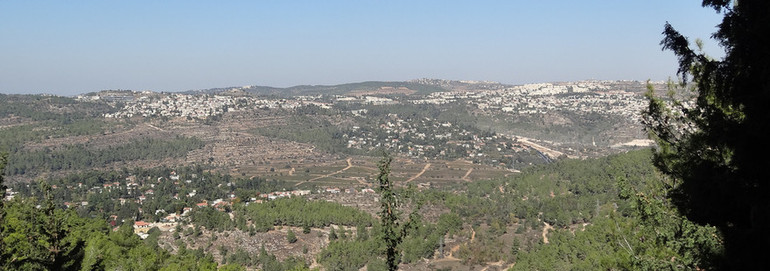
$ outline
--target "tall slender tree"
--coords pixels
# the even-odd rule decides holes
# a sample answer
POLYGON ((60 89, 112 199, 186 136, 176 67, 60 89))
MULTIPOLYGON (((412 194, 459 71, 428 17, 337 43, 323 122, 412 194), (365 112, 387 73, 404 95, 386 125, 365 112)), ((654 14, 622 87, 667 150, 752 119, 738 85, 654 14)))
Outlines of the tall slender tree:
POLYGON ((770 185, 768 177, 770 142, 765 136, 770 129, 770 38, 770 0, 703 0, 702 5, 725 15, 712 37, 726 50, 723 59, 715 59, 702 52, 702 42, 698 40, 694 49, 688 39, 666 22, 662 43, 663 49, 673 51, 679 60, 679 80, 694 96, 694 103, 672 99, 667 100, 648 93, 650 103, 644 114, 644 123, 652 138, 658 142, 654 162, 660 170, 676 179, 669 196, 680 211, 694 222, 717 226, 724 240, 725 254, 721 267, 727 269, 751 269, 766 265, 766 258, 770 253, 770 185))
POLYGON ((389 154, 383 152, 383 157, 379 163, 379 173, 378 178, 381 208, 380 215, 382 227, 382 237, 386 247, 386 261, 389 270, 393 271, 398 269, 400 251, 398 247, 403 240, 409 230, 418 220, 417 210, 419 206, 414 208, 405 222, 400 219, 401 212, 399 208, 402 204, 403 198, 398 195, 393 189, 393 184, 389 178, 390 172, 390 165, 393 159, 389 154))

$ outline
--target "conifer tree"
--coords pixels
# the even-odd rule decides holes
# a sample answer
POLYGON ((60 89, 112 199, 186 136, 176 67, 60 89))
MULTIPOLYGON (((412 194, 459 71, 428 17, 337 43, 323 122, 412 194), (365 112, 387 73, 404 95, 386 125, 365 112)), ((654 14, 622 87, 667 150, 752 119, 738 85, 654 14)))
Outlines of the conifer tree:
POLYGON ((331 226, 330 232, 328 237, 329 239, 329 241, 333 241, 337 239, 338 239, 338 237, 333 226, 331 226))
POLYGON ((770 1, 758 0, 703 0, 702 5, 725 15, 712 37, 726 50, 723 59, 713 59, 702 51, 702 42, 698 39, 694 49, 688 39, 666 22, 662 43, 663 49, 673 51, 679 59, 678 73, 682 88, 686 87, 694 97, 694 103, 674 99, 674 94, 665 99, 648 92, 649 106, 644 113, 644 123, 651 136, 658 144, 654 159, 656 166, 664 173, 675 179, 669 196, 678 209, 691 220, 703 225, 713 225, 720 230, 725 246, 724 262, 718 266, 726 269, 751 270, 766 264, 766 256, 770 254, 770 186, 768 175, 770 143, 765 136, 770 127, 770 18, 770 1))
POLYGON ((382 237, 386 247, 386 261, 389 270, 397 270, 398 268, 400 251, 398 247, 406 235, 408 230, 417 222, 417 208, 414 208, 408 219, 402 224, 399 208, 402 204, 401 199, 393 189, 393 185, 389 178, 390 172, 390 165, 393 159, 388 153, 383 153, 383 157, 379 163, 379 173, 378 178, 381 208, 380 215, 382 227, 382 237))
POLYGON ((295 233, 290 229, 287 233, 287 240, 289 243, 293 243, 297 242, 298 238, 297 238, 295 233))

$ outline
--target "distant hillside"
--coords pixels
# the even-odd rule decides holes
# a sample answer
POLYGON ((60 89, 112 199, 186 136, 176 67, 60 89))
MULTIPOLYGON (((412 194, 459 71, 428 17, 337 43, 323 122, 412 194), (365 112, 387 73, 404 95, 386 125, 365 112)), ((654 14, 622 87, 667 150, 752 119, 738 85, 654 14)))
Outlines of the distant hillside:
POLYGON ((378 91, 382 91, 393 95, 393 90, 399 90, 405 94, 425 94, 435 92, 446 91, 448 90, 439 86, 412 81, 396 82, 374 81, 366 81, 368 82, 351 83, 336 85, 303 85, 283 88, 264 86, 231 87, 223 88, 217 88, 195 91, 190 91, 186 93, 218 93, 235 90, 245 91, 252 94, 263 95, 289 96, 304 95, 334 94, 339 95, 357 92, 365 92, 369 94, 374 94, 378 91))
MULTIPOLYGON (((482 81, 451 80, 422 78, 406 81, 371 81, 333 85, 302 85, 283 88, 267 86, 253 86, 227 87, 188 91, 184 94, 217 94, 227 92, 238 92, 259 95, 268 95, 284 97, 304 95, 318 95, 322 94, 337 95, 366 95, 389 94, 414 94, 421 95, 446 91, 458 91, 499 90, 517 86, 498 82, 482 81)), ((646 91, 646 83, 640 81, 618 80, 589 80, 579 82, 599 83, 607 86, 611 89, 640 93, 646 91)), ((665 82, 651 82, 656 90, 666 90, 665 82)), ((570 85, 576 82, 551 82, 547 84, 560 85, 570 85)))

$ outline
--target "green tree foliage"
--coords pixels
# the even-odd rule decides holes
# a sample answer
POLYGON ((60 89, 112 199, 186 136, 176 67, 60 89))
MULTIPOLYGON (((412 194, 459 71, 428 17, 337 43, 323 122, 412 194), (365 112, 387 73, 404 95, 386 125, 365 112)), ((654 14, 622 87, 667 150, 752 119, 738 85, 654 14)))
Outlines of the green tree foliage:
MULTIPOLYGON (((289 188, 283 181, 269 181, 259 178, 237 178, 230 175, 211 172, 200 166, 176 167, 175 168, 161 167, 146 169, 142 168, 101 171, 92 170, 69 174, 65 176, 52 176, 46 179, 46 182, 57 188, 52 189, 55 205, 63 207, 65 202, 88 202, 87 206, 72 206, 81 216, 108 219, 112 215, 117 215, 116 221, 129 220, 161 221, 167 214, 181 213, 184 207, 191 207, 203 200, 210 199, 227 198, 231 193, 243 198, 255 197, 259 194, 289 188), (173 170, 181 180, 190 180, 175 183, 168 179, 173 170), (154 189, 154 194, 145 194, 146 199, 140 203, 133 202, 150 189, 154 189), (129 186, 127 178, 135 180, 140 186, 129 186), (184 196, 196 190, 196 195, 191 197, 184 196), (139 212, 140 207, 145 210, 153 210, 149 212, 139 212), (127 201, 122 204, 117 198, 123 198, 127 201), (165 212, 154 213, 157 209, 165 212), (219 185, 228 183, 232 185, 219 185)), ((214 229, 212 224, 218 224, 222 230, 233 228, 227 214, 212 209, 208 211, 220 213, 196 212, 193 218, 209 229, 214 229)), ((39 186, 17 183, 11 186, 19 196, 30 197, 43 193, 39 186)), ((245 217, 237 216, 234 222, 236 227, 242 230, 247 230, 245 217)))
MULTIPOLYGON (((10 95, 0 94, 0 118, 7 119, 18 119, 22 121, 19 125, 0 129, 0 151, 9 152, 13 158, 25 152, 24 144, 30 142, 39 142, 46 139, 70 136, 77 136, 99 134, 106 132, 113 131, 120 126, 128 126, 132 124, 112 122, 103 119, 101 114, 114 112, 118 109, 103 102, 78 101, 73 98, 54 96, 32 95, 10 95)), ((6 169, 8 173, 14 173, 15 166, 13 160, 6 169)))
MULTIPOLYGON (((719 253, 720 239, 713 228, 696 225, 683 218, 670 202, 665 200, 668 191, 662 185, 662 176, 651 163, 652 152, 647 149, 594 159, 578 160, 561 160, 556 163, 529 168, 508 180, 492 180, 476 182, 468 186, 467 194, 430 192, 424 195, 426 201, 435 204, 442 202, 459 216, 455 219, 440 218, 437 224, 460 224, 459 217, 472 224, 476 234, 476 240, 464 245, 454 255, 470 264, 516 259, 517 269, 530 270, 601 269, 622 269, 697 268, 712 267, 711 262, 700 260, 704 252, 719 253), (556 228, 549 236, 550 244, 534 245, 541 239, 526 238, 533 230, 539 236, 543 220, 556 228), (522 239, 512 248, 499 237, 507 233, 522 239), (585 231, 574 229, 586 223, 585 231)), ((406 239, 403 244, 410 244, 406 239)))
POLYGON ((349 240, 338 239, 330 242, 328 246, 317 256, 318 262, 322 264, 328 270, 358 270, 365 266, 373 260, 382 255, 384 251, 383 246, 381 246, 381 242, 375 239, 369 239, 365 241, 349 240))
POLYGON ((19 117, 30 119, 34 121, 53 121, 64 124, 77 120, 81 120, 96 117, 100 117, 105 113, 111 113, 117 111, 118 109, 103 102, 81 101, 69 97, 45 95, 12 95, 0 94, 0 118, 19 117))
POLYGON ((282 262, 277 260, 276 256, 266 252, 263 246, 256 258, 256 262, 260 263, 263 270, 275 270, 279 271, 288 270, 295 270, 300 271, 305 270, 309 270, 307 263, 303 260, 299 258, 293 257, 288 258, 282 262))
MULTIPOLYGON (((768 159, 764 159, 770 149, 770 143, 766 138, 766 131, 770 130, 770 115, 767 106, 770 102, 770 49, 768 46, 770 1, 744 1, 704 0, 702 4, 725 15, 713 36, 725 49, 725 57, 719 60, 711 58, 700 50, 692 48, 687 38, 666 23, 664 33, 665 37, 661 43, 664 49, 673 51, 679 59, 679 75, 683 85, 692 79, 691 90, 696 99, 692 105, 674 99, 668 103, 649 92, 650 104, 644 115, 644 123, 650 134, 658 143, 654 161, 657 167, 675 180, 670 198, 683 214, 697 223, 716 226, 724 237, 726 261, 722 267, 729 269, 752 269, 766 265, 766 256, 770 254, 770 184, 767 177, 768 159)), ((697 47, 703 45, 698 40, 697 47)))
POLYGON ((332 224, 353 226, 356 225, 372 225, 373 219, 369 214, 354 208, 335 203, 323 201, 313 201, 298 197, 273 200, 260 204, 251 204, 242 208, 235 209, 236 214, 241 215, 252 221, 257 231, 265 232, 273 228, 273 226, 287 226, 302 227, 306 225, 318 228, 328 226, 332 224))
POLYGON ((462 223, 461 218, 455 214, 447 213, 439 216, 438 222, 434 224, 424 223, 418 223, 422 221, 415 221, 414 226, 408 230, 407 234, 403 241, 399 246, 399 250, 403 252, 400 259, 402 263, 410 263, 418 261, 424 258, 432 258, 441 245, 442 240, 448 233, 460 230, 462 223))
MULTIPOLYGON (((6 187, 4 183, 4 170, 6 163, 7 154, 0 151, 0 192, 2 197, 0 197, 0 227, 5 224, 5 218, 6 214, 5 207, 6 187)), ((7 262, 6 255, 5 241, 5 232, 0 228, 0 263, 3 263, 7 262)))
POLYGON ((196 210, 192 212, 191 217, 191 221, 194 225, 198 226, 202 226, 206 228, 206 229, 223 231, 224 230, 230 230, 234 229, 235 225, 234 221, 230 219, 228 213, 219 211, 212 207, 203 207, 196 210))
POLYGON ((379 191, 381 199, 380 223, 371 224, 371 231, 367 228, 369 224, 357 224, 355 238, 345 238, 346 234, 339 238, 337 232, 345 232, 332 227, 328 236, 330 243, 317 257, 318 261, 328 270, 357 270, 366 266, 371 270, 396 270, 399 263, 410 263, 425 258, 431 258, 435 251, 440 247, 445 234, 457 232, 462 226, 462 219, 456 214, 441 214, 435 224, 424 223, 417 214, 419 203, 415 204, 408 218, 402 218, 400 209, 403 205, 403 201, 409 199, 416 202, 418 197, 407 190, 395 190, 389 179, 391 156, 385 155, 380 163, 380 173, 378 177, 380 184, 379 191))
POLYGON ((508 251, 503 249, 504 244, 501 238, 497 235, 489 231, 484 231, 479 228, 475 230, 475 240, 461 245, 456 254, 465 264, 472 265, 482 265, 488 262, 495 262, 503 260, 503 254, 508 251))
POLYGON ((292 230, 288 230, 286 238, 289 243, 294 243, 298 241, 298 239, 296 235, 292 230))
POLYGON ((37 208, 38 202, 33 198, 20 199, 16 198, 4 207, 7 215, 2 227, 3 245, 1 268, 5 270, 173 270, 217 270, 213 259, 197 255, 171 255, 166 251, 149 245, 133 233, 132 227, 128 222, 120 227, 118 231, 111 231, 103 220, 81 218, 71 210, 52 209, 50 203, 42 202, 41 208, 37 208))
POLYGON ((240 265, 232 264, 224 264, 226 265, 222 265, 219 269, 221 271, 245 271, 246 269, 246 268, 240 265))
POLYGON ((134 140, 125 144, 100 149, 90 148, 82 144, 66 145, 53 150, 46 148, 42 150, 16 153, 9 161, 7 171, 11 174, 19 175, 31 172, 87 169, 97 167, 103 167, 115 162, 123 162, 146 159, 154 160, 172 157, 182 157, 190 151, 203 147, 204 143, 199 138, 178 136, 172 139, 154 139, 150 138, 134 140))
POLYGON ((377 178, 379 184, 378 191, 380 194, 380 200, 381 208, 380 213, 382 234, 380 236, 385 244, 386 250, 386 261, 389 270, 398 270, 400 251, 399 246, 410 229, 416 224, 419 219, 417 212, 419 207, 413 209, 406 221, 402 220, 399 208, 402 204, 404 198, 399 196, 395 191, 392 183, 389 178, 392 159, 387 153, 383 153, 383 157, 379 164, 379 174, 377 178))
POLYGON ((242 267, 247 267, 256 268, 261 266, 261 270, 275 270, 279 271, 288 270, 309 270, 308 265, 303 259, 292 256, 282 261, 277 260, 276 256, 269 253, 262 247, 258 253, 250 253, 241 248, 236 248, 234 251, 222 254, 225 259, 226 265, 221 266, 219 270, 243 270, 242 267))
POLYGON ((69 136, 78 136, 100 134, 110 130, 114 130, 118 124, 116 123, 110 123, 104 120, 88 118, 87 119, 57 122, 51 121, 31 123, 0 129, 0 150, 8 151, 14 155, 24 151, 23 144, 30 142, 39 142, 51 138, 59 138, 69 136))
MULTIPOLYGON (((177 254, 173 255, 157 246, 157 230, 151 230, 149 240, 141 240, 133 231, 131 223, 125 223, 115 231, 110 230, 104 220, 84 218, 77 215, 74 210, 63 210, 55 207, 50 187, 45 183, 41 183, 42 202, 33 197, 16 197, 10 202, 0 201, 0 219, 0 270, 202 270, 217 270, 217 264, 211 256, 206 255, 201 251, 191 251, 183 249, 177 254)), ((0 170, 5 164, 5 155, 0 157, 0 170)), ((2 174, 0 174, 0 186, 2 186, 2 174)))
MULTIPOLYGON (((722 255, 722 240, 714 227, 697 225, 681 215, 665 196, 671 192, 661 186, 652 185, 645 192, 629 187, 624 181, 620 181, 621 197, 630 201, 632 206, 632 218, 639 218, 634 222, 630 235, 636 245, 631 245, 623 235, 623 243, 617 243, 630 254, 634 269, 658 270, 665 269, 674 269, 685 267, 689 269, 711 268, 720 260, 713 255, 722 255)), ((662 181, 656 184, 666 183, 662 181)))
POLYGON ((648 149, 594 159, 579 160, 575 159, 560 160, 555 163, 528 168, 509 179, 480 181, 469 184, 465 194, 447 193, 438 193, 426 195, 428 201, 438 200, 467 221, 477 221, 492 225, 497 224, 495 234, 502 234, 503 226, 517 223, 523 220, 532 228, 542 226, 541 220, 560 228, 579 223, 587 223, 597 216, 597 206, 616 204, 621 212, 629 209, 629 202, 618 199, 619 190, 616 184, 618 179, 625 178, 631 186, 644 186, 647 179, 654 178, 656 174, 654 166, 650 163, 651 153, 648 149))
MULTIPOLYGON (((665 198, 666 190, 659 187, 653 187, 638 189, 630 186, 624 181, 620 181, 621 197, 632 206, 626 215, 609 208, 601 208, 600 216, 582 229, 573 231, 565 229, 557 230, 549 235, 549 243, 538 245, 520 254, 517 258, 513 270, 678 270, 684 269, 695 270, 712 267, 712 260, 703 261, 705 255, 718 254, 722 247, 715 228, 697 225, 680 215, 674 206, 665 198)), ((650 184, 659 183, 660 179, 653 179, 650 184)))

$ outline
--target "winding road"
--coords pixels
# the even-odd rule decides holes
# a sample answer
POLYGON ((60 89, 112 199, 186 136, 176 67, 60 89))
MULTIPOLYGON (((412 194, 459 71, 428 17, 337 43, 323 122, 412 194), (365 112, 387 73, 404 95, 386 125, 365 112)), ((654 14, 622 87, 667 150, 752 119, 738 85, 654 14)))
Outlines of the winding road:
POLYGON ((352 159, 353 158, 349 158, 345 161, 347 162, 347 166, 344 168, 335 172, 313 178, 306 181, 300 182, 295 185, 296 186, 298 186, 304 183, 309 182, 328 177, 330 177, 337 174, 342 173, 347 170, 351 168, 353 166, 351 161, 352 159))

